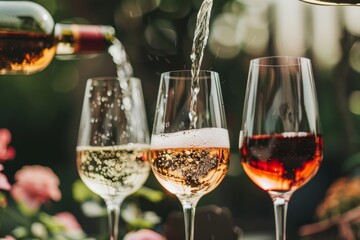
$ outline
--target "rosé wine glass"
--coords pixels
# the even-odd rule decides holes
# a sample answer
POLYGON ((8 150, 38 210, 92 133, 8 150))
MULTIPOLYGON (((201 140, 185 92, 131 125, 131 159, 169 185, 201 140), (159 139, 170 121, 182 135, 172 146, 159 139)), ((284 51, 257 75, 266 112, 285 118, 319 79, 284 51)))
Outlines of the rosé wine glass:
POLYGON ((151 164, 154 175, 164 188, 178 197, 183 207, 185 223, 185 232, 186 240, 193 240, 194 232, 194 217, 196 205, 200 198, 217 187, 226 175, 229 164, 230 146, 218 73, 209 71, 200 71, 198 77, 197 91, 193 91, 192 76, 191 71, 184 70, 163 73, 161 77, 151 143, 151 164), (196 92, 196 101, 194 101, 194 92, 196 92))
POLYGON ((317 173, 323 158, 323 138, 321 132, 315 86, 310 59, 298 57, 274 56, 255 59, 250 62, 250 66, 244 106, 242 129, 240 133, 239 144, 240 159, 244 170, 251 180, 262 189, 269 193, 274 205, 276 225, 276 240, 286 240, 286 216, 288 203, 293 193, 307 182, 317 173))
POLYGON ((82 181, 94 192, 103 198, 106 204, 108 211, 110 234, 110 240, 118 240, 118 225, 120 206, 125 198, 136 191, 144 184, 148 177, 150 170, 149 154, 150 146, 150 141, 140 80, 136 78, 127 78, 105 77, 88 79, 85 92, 78 138, 77 153, 77 168, 82 181))

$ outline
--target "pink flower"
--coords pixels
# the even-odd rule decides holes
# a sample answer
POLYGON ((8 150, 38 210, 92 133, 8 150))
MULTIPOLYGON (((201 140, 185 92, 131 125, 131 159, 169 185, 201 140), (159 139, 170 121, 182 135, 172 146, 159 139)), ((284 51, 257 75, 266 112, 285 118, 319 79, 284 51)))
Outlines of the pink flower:
POLYGON ((66 231, 69 232, 77 232, 82 231, 80 224, 78 222, 75 217, 71 213, 67 212, 63 212, 55 215, 55 217, 58 223, 64 226, 66 231))
MULTIPOLYGON (((6 160, 13 159, 15 156, 15 152, 14 148, 8 147, 9 142, 10 144, 11 138, 11 133, 6 129, 0 129, 0 161, 4 161, 6 160)), ((10 190, 11 187, 6 176, 2 173, 1 172, 4 168, 2 164, 0 164, 0 190, 10 190)))
POLYGON ((11 187, 6 176, 2 173, 1 172, 4 168, 2 164, 0 164, 0 191, 1 189, 4 190, 10 190, 11 187))
POLYGON ((0 238, 0 240, 17 240, 15 238, 9 235, 5 236, 4 238, 0 238))
POLYGON ((10 144, 11 138, 11 134, 9 130, 5 129, 0 129, 0 161, 3 161, 13 159, 15 156, 15 149, 11 147, 8 147, 9 142, 10 144))
POLYGON ((143 229, 136 232, 131 232, 125 235, 124 240, 167 240, 163 236, 151 230, 147 229, 143 229))
POLYGON ((23 203, 28 208, 33 210, 37 210, 42 204, 47 202, 51 199, 57 201, 61 199, 61 193, 58 187, 60 183, 59 179, 50 168, 37 165, 32 166, 26 166, 16 172, 15 177, 16 182, 13 186, 11 190, 11 194, 14 199, 19 203, 23 203))

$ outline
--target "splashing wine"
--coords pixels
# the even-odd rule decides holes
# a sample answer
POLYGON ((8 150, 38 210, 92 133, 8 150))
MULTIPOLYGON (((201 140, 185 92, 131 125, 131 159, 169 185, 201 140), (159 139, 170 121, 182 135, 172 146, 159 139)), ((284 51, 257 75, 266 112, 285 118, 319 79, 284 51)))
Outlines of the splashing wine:
POLYGON ((116 38, 115 37, 112 41, 112 45, 108 48, 108 53, 110 54, 115 65, 117 70, 117 76, 120 78, 133 76, 133 69, 131 64, 130 64, 128 56, 125 50, 125 48, 121 42, 121 41, 116 38))
POLYGON ((213 1, 214 0, 204 0, 202 4, 198 13, 197 18, 195 32, 193 41, 192 52, 190 56, 192 63, 191 71, 192 75, 192 83, 191 92, 192 96, 189 115, 190 123, 190 128, 196 128, 197 116, 196 109, 197 99, 197 95, 199 92, 199 75, 205 47, 206 46, 209 34, 209 26, 213 1))

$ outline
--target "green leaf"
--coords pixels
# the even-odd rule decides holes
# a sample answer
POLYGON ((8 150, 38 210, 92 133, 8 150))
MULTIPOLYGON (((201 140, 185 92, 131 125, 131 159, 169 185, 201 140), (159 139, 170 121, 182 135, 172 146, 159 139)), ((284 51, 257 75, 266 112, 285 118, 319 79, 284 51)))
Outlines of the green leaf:
POLYGON ((141 229, 145 228, 150 229, 154 227, 154 224, 152 222, 142 218, 136 218, 133 222, 129 223, 128 224, 134 229, 141 229))
POLYGON ((39 239, 44 240, 48 239, 48 232, 46 228, 42 223, 38 222, 34 222, 31 226, 31 233, 36 237, 39 239))
POLYGON ((98 195, 93 192, 79 179, 73 183, 72 192, 73 192, 73 196, 76 201, 81 203, 86 201, 89 200, 101 201, 101 199, 98 195))
POLYGON ((34 208, 30 208, 23 202, 19 202, 17 205, 20 212, 25 216, 30 217, 34 216, 38 213, 38 209, 34 208))
POLYGON ((39 215, 39 219, 46 227, 50 232, 55 233, 60 233, 64 231, 65 229, 63 225, 59 224, 57 220, 52 216, 45 213, 40 213, 39 215))
POLYGON ((2 192, 0 192, 0 206, 1 208, 5 208, 7 205, 7 200, 6 195, 2 192))
POLYGON ((29 232, 27 231, 29 230, 24 227, 19 227, 15 228, 12 232, 12 234, 15 238, 19 239, 17 238, 23 238, 28 237, 29 232))
POLYGON ((92 200, 84 202, 83 202, 81 206, 83 212, 86 216, 91 218, 102 217, 106 217, 107 215, 107 209, 103 205, 96 201, 90 201, 92 200))
POLYGON ((157 203, 161 201, 165 198, 165 194, 163 192, 149 188, 143 186, 143 187, 138 190, 133 196, 138 197, 143 197, 155 203, 157 203))
POLYGON ((149 211, 143 212, 141 210, 137 205, 133 203, 130 203, 125 205, 121 212, 121 216, 126 223, 133 229, 150 228, 152 228, 157 224, 161 222, 161 218, 154 212, 149 211))
POLYGON ((343 169, 347 172, 353 172, 357 170, 359 170, 360 166, 360 152, 357 153, 353 155, 344 162, 343 169))

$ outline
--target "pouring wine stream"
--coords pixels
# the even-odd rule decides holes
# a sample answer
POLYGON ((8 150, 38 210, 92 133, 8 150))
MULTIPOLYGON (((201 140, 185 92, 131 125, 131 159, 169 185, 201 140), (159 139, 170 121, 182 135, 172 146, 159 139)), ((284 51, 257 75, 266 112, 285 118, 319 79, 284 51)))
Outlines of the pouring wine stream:
POLYGON ((195 32, 193 42, 192 51, 190 57, 192 64, 191 71, 192 77, 191 96, 192 96, 189 114, 190 124, 190 128, 196 128, 197 117, 196 108, 197 100, 197 96, 199 92, 199 74, 201 69, 201 65, 204 53, 204 50, 206 46, 209 35, 209 26, 212 8, 213 4, 213 0, 204 0, 199 10, 197 17, 195 32))

